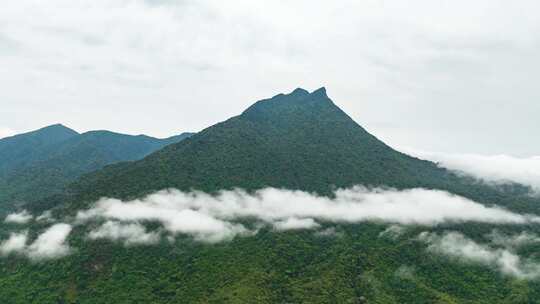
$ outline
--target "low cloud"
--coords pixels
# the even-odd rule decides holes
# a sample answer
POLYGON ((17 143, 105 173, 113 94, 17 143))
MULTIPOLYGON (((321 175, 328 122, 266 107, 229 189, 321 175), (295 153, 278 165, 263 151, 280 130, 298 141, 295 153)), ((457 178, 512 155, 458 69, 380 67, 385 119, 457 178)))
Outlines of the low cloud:
POLYGON ((446 153, 428 152, 410 149, 402 149, 407 153, 420 158, 437 162, 441 166, 453 170, 460 171, 489 182, 500 183, 514 182, 533 187, 536 191, 540 191, 540 156, 525 157, 521 158, 505 155, 492 155, 492 156, 473 154, 452 154, 446 153))
MULTIPOLYGON (((66 241, 74 225, 92 224, 87 234, 89 240, 105 239, 121 242, 127 246, 158 243, 162 237, 173 241, 178 234, 191 236, 197 241, 211 243, 230 240, 235 237, 253 235, 264 225, 279 231, 310 229, 318 236, 333 236, 338 234, 335 229, 327 224, 352 223, 371 221, 391 224, 378 236, 394 239, 402 235, 408 225, 434 226, 440 224, 474 222, 515 225, 540 223, 540 218, 533 215, 520 214, 496 207, 489 207, 444 191, 419 188, 404 190, 357 187, 336 190, 333 197, 320 196, 308 192, 268 188, 251 193, 241 190, 222 191, 214 195, 196 191, 163 190, 139 199, 124 201, 112 198, 103 198, 94 203, 90 209, 79 211, 71 224, 59 223, 50 227, 28 246, 27 232, 14 233, 0 245, 0 254, 20 253, 34 260, 47 259, 65 256, 72 251, 66 241), (147 230, 146 223, 158 223, 162 226, 153 231, 147 230)), ((503 236, 495 231, 486 237, 505 249, 494 249, 476 244, 462 236, 451 234, 440 237, 436 235, 424 235, 422 239, 430 244, 430 248, 456 256, 466 257, 471 260, 499 265, 505 272, 516 276, 531 277, 534 269, 531 265, 521 262, 511 249, 520 244, 538 241, 538 236, 524 233, 514 236, 503 236), (452 248, 451 243, 458 244, 452 248)), ((44 213, 39 218, 44 221, 51 219, 50 213, 44 213)), ((29 217, 26 212, 13 217, 29 217)))
POLYGON ((0 253, 3 255, 10 255, 8 254, 23 252, 24 248, 25 249, 28 236, 28 232, 24 230, 24 232, 15 233, 11 233, 9 238, 1 243, 0 244, 0 253))
POLYGON ((0 252, 4 255, 8 255, 14 253, 22 254, 35 261, 59 258, 68 255, 71 251, 70 247, 66 243, 67 238, 72 229, 70 225, 62 223, 60 224, 56 224, 50 227, 37 237, 37 239, 29 245, 27 245, 28 236, 27 232, 12 233, 9 238, 0 244, 0 252))
MULTIPOLYGON (((180 233, 185 234, 192 235, 195 239, 206 242, 217 242, 230 239, 239 234, 247 232, 243 225, 237 224, 222 220, 200 210, 196 210, 195 205, 191 206, 188 200, 191 195, 177 191, 162 191, 139 200, 125 202, 115 199, 103 199, 97 202, 95 208, 77 213, 77 220, 79 223, 98 218, 105 218, 122 222, 153 221, 158 221, 163 224, 166 230, 174 234, 180 233)), ((207 195, 200 194, 206 197, 207 195)))
POLYGON ((494 230, 487 236, 493 244, 500 245, 509 248, 518 248, 527 245, 531 244, 540 243, 540 237, 535 234, 524 231, 519 234, 515 235, 506 235, 501 233, 497 230, 494 230))
POLYGON ((37 217, 36 218, 37 221, 50 222, 54 222, 54 217, 53 219, 52 212, 49 210, 42 213, 42 214, 37 217))
POLYGON ((152 244, 159 242, 160 238, 160 234, 156 232, 148 232, 144 226, 138 223, 133 223, 125 224, 113 221, 107 221, 98 228, 89 232, 89 239, 108 239, 118 241, 122 241, 125 245, 152 244))
POLYGON ((121 224, 131 224, 146 221, 156 221, 161 223, 166 231, 173 234, 188 234, 198 240, 208 242, 216 242, 230 239, 240 234, 255 233, 237 221, 248 218, 273 226, 276 230, 315 229, 319 227, 321 222, 346 223, 356 223, 366 221, 379 221, 397 224, 435 225, 450 222, 475 222, 513 224, 522 224, 540 221, 538 217, 513 213, 503 209, 485 206, 462 197, 438 190, 414 189, 400 191, 392 189, 367 189, 363 187, 355 187, 336 191, 334 198, 319 196, 305 192, 267 188, 251 194, 241 190, 223 191, 216 195, 212 195, 201 192, 183 192, 176 190, 164 190, 140 199, 125 201, 109 198, 104 198, 96 202, 91 209, 78 212, 76 222, 80 224, 89 221, 103 219, 116 222, 107 224, 99 229, 90 233, 92 238, 105 237, 112 239, 128 240, 131 234, 124 230, 140 229, 140 226, 118 226, 121 224))
POLYGON ((310 218, 304 218, 302 219, 294 217, 291 217, 281 221, 276 221, 273 225, 276 230, 289 230, 306 229, 310 229, 317 228, 320 226, 314 219, 310 218))
POLYGON ((523 260, 509 248, 495 248, 485 245, 479 244, 461 234, 456 232, 452 232, 441 235, 433 233, 423 232, 418 239, 429 244, 428 250, 441 254, 447 255, 468 262, 473 262, 496 267, 501 273, 523 279, 534 279, 540 276, 540 265, 530 260, 523 260))
POLYGON ((23 210, 22 212, 9 214, 5 219, 4 222, 6 223, 25 224, 32 220, 33 218, 34 217, 25 210, 23 210))
POLYGON ((27 249, 27 254, 30 258, 35 260, 59 258, 68 255, 70 252, 70 247, 66 243, 67 238, 72 229, 70 225, 62 223, 52 226, 39 236, 27 249))
POLYGON ((330 227, 325 229, 317 231, 316 231, 314 235, 320 237, 339 237, 343 236, 343 232, 337 231, 335 227, 330 227))

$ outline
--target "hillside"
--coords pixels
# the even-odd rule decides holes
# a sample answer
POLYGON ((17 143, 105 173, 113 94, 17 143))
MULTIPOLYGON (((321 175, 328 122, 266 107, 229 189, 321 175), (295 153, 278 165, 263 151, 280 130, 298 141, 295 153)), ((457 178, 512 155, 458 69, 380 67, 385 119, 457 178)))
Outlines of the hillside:
POLYGON ((64 186, 83 174, 91 172, 113 163, 137 160, 169 144, 178 142, 190 136, 190 132, 164 139, 159 139, 143 135, 135 136, 120 134, 107 131, 92 131, 81 134, 60 125, 54 125, 35 131, 0 140, 0 157, 4 165, 0 167, 0 206, 5 209, 60 192, 64 186))

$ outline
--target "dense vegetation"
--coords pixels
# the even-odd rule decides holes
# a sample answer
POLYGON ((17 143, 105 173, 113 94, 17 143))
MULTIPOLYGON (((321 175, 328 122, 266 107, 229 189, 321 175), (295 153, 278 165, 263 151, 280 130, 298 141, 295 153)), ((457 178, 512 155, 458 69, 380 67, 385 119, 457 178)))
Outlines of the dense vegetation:
MULTIPOLYGON (((540 298, 540 282, 533 280, 522 280, 507 276, 487 266, 455 260, 433 254, 416 237, 424 230, 440 231, 457 230, 476 240, 485 242, 485 235, 493 230, 492 225, 471 223, 432 227, 408 227, 405 234, 393 239, 379 236, 388 227, 381 223, 345 224, 333 225, 327 222, 320 230, 333 227, 332 234, 324 235, 309 230, 278 232, 266 226, 255 235, 214 244, 201 243, 180 235, 173 244, 164 239, 158 245, 125 247, 120 243, 105 241, 91 241, 84 238, 86 226, 78 226, 70 237, 70 243, 78 251, 65 258, 36 264, 16 255, 0 259, 0 298, 6 303, 537 303, 540 298)), ((293 93, 259 101, 240 115, 211 127, 179 143, 168 146, 138 161, 112 165, 78 179, 65 193, 25 206, 36 213, 53 207, 57 218, 69 217, 101 196, 134 197, 171 186, 183 190, 198 189, 210 192, 237 187, 253 190, 269 186, 310 191, 330 196, 333 189, 357 184, 403 188, 420 187, 444 189, 487 204, 499 204, 520 212, 538 213, 538 199, 530 195, 526 186, 512 185, 496 188, 440 168, 436 164, 414 158, 393 150, 368 133, 331 102, 323 88, 312 93, 297 88, 293 93)), ((499 226, 500 231, 518 233, 525 229, 535 232, 536 227, 499 226)), ((521 249, 531 254, 540 249, 537 243, 521 249)), ((34 223, 33 230, 43 229, 42 224, 34 223)), ((153 223, 146 223, 150 229, 160 229, 153 223)), ((1 238, 6 238, 8 227, 4 227, 1 238)))
MULTIPOLYGON (((488 267, 449 259, 428 253, 422 243, 411 240, 422 229, 415 227, 398 240, 381 238, 378 234, 386 228, 376 224, 341 225, 334 236, 321 236, 309 231, 285 232, 279 233, 269 230, 260 231, 256 236, 236 238, 232 241, 210 245, 193 242, 189 239, 180 239, 172 245, 166 241, 158 245, 129 247, 105 241, 72 240, 79 248, 77 253, 62 259, 33 264, 24 259, 14 259, 0 264, 0 299, 9 299, 8 303, 269 303, 508 303, 536 303, 540 296, 540 286, 538 281, 521 281, 504 276, 488 267)), ((481 231, 489 227, 475 227, 481 231)))
POLYGON ((93 131, 81 134, 61 125, 54 125, 39 130, 0 140, 0 210, 8 210, 15 206, 52 195, 61 192, 63 187, 83 174, 91 172, 113 163, 137 160, 169 144, 178 142, 190 136, 190 132, 164 139, 158 139, 142 135, 133 136, 104 131, 93 131))

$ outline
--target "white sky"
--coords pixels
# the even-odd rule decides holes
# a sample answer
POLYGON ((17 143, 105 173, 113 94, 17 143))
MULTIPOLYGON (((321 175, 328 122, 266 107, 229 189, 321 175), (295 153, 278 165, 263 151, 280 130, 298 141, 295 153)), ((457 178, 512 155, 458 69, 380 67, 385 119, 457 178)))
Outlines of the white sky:
POLYGON ((162 137, 186 131, 196 131, 237 114, 255 101, 300 87, 312 90, 325 85, 331 98, 364 127, 393 146, 404 146, 431 151, 494 154, 503 153, 524 156, 540 154, 540 143, 537 139, 540 129, 540 91, 537 83, 540 78, 540 1, 459 0, 375 1, 244 1, 106 0, 6 0, 0 6, 0 137, 39 128, 54 123, 62 123, 79 131, 105 129, 132 134, 142 133, 162 137))

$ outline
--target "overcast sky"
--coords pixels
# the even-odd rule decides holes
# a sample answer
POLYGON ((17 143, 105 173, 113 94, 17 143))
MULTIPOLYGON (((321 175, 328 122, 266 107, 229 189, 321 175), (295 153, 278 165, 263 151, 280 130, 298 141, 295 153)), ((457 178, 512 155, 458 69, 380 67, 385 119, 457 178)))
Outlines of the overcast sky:
POLYGON ((0 137, 16 132, 24 132, 54 123, 62 123, 79 131, 105 129, 132 134, 142 133, 162 137, 186 131, 197 131, 237 114, 255 101, 300 87, 312 90, 325 85, 331 98, 360 124, 391 145, 451 153, 511 154, 520 156, 539 155, 540 111, 540 32, 540 1, 455 0, 449 1, 264 1, 227 1, 121 0, 2 0, 0 14, 0 137))

